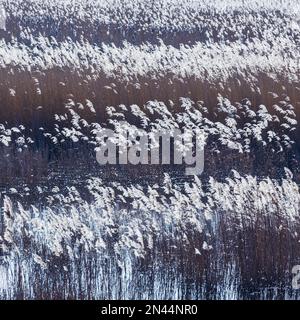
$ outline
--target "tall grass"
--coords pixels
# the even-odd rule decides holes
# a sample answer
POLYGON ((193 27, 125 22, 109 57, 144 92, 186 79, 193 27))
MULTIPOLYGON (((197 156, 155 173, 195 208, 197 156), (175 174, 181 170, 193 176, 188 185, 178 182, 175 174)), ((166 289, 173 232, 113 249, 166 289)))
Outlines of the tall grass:
POLYGON ((171 74, 153 79, 145 76, 139 77, 136 81, 128 82, 101 74, 93 79, 89 74, 80 75, 70 70, 53 69, 40 73, 19 72, 15 69, 11 75, 3 68, 0 72, 0 83, 1 103, 2 107, 0 111, 2 124, 5 120, 13 125, 25 124, 34 129, 53 124, 53 114, 64 112, 67 101, 71 98, 80 103, 85 103, 87 99, 92 101, 97 114, 93 119, 88 111, 82 116, 100 121, 105 119, 106 106, 116 106, 120 104, 129 105, 133 104, 142 105, 147 102, 155 99, 166 103, 170 100, 176 102, 182 97, 188 97, 195 101, 202 101, 212 114, 217 103, 219 94, 233 102, 237 102, 247 98, 252 101, 253 105, 259 106, 261 104, 271 107, 274 102, 271 92, 275 93, 282 97, 283 93, 290 97, 291 104, 293 104, 299 120, 300 87, 298 82, 291 81, 279 73, 275 79, 267 73, 260 73, 256 75, 255 83, 249 81, 241 74, 233 74, 225 82, 211 81, 203 78, 187 77, 178 79, 171 74))
POLYGON ((2 199, 1 263, 0 298, 39 299, 167 299, 192 299, 209 298, 222 299, 245 298, 297 298, 297 291, 291 290, 291 267, 299 262, 299 188, 289 177, 280 183, 267 179, 260 182, 252 176, 241 177, 235 171, 234 178, 221 183, 211 178, 208 186, 203 187, 198 179, 180 188, 166 176, 164 184, 159 187, 154 185, 144 189, 137 185, 126 187, 116 184, 109 186, 96 179, 89 180, 88 187, 94 198, 93 204, 79 201, 80 196, 74 187, 69 195, 54 194, 59 201, 56 207, 32 208, 28 210, 6 198, 2 199), (74 197, 78 199, 75 205, 68 204, 74 197))
POLYGON ((299 4, 296 0, 274 1, 244 1, 240 0, 223 2, 217 1, 192 1, 156 0, 151 2, 143 0, 138 2, 134 1, 89 0, 83 1, 43 1, 39 0, 13 1, 5 0, 4 4, 7 14, 7 32, 3 34, 8 40, 14 37, 24 41, 24 36, 28 33, 34 36, 42 35, 48 37, 54 37, 59 41, 63 41, 69 38, 75 41, 79 41, 83 38, 92 43, 112 43, 119 45, 125 40, 129 41, 134 44, 139 44, 147 42, 158 43, 159 37, 167 43, 177 46, 181 43, 237 41, 251 41, 256 38, 260 40, 268 38, 267 34, 284 35, 293 38, 299 36, 299 30, 295 22, 299 9, 299 4))
POLYGON ((217 1, 170 0, 136 1, 89 0, 85 1, 16 0, 3 2, 6 13, 6 29, 0 32, 0 299, 259 299, 299 298, 299 294, 291 288, 292 267, 299 263, 300 164, 300 105, 299 4, 295 0, 279 1, 245 2, 241 0, 217 1), (144 130, 202 129, 205 134, 205 170, 202 178, 184 176, 184 166, 99 166, 96 161, 97 135, 105 128, 113 128, 117 134, 120 121, 130 130, 144 130))
MULTIPOLYGON (((69 168, 76 172, 85 166, 89 167, 90 173, 102 175, 106 168, 97 165, 95 152, 99 146, 97 135, 105 128, 109 127, 119 134, 119 119, 128 130, 135 130, 139 127, 149 132, 153 129, 160 131, 178 129, 202 129, 206 136, 205 147, 205 177, 213 176, 224 177, 233 169, 237 170, 242 173, 263 176, 282 177, 284 167, 289 168, 295 176, 297 182, 299 178, 299 148, 297 115, 289 97, 285 95, 279 96, 271 93, 269 98, 274 101, 268 108, 264 105, 253 105, 249 99, 244 99, 238 103, 232 103, 227 99, 219 95, 215 108, 208 109, 202 101, 196 102, 188 98, 180 98, 178 103, 169 102, 149 101, 142 106, 121 104, 118 106, 105 108, 105 112, 99 116, 90 100, 80 103, 70 97, 62 110, 44 122, 35 122, 36 130, 29 123, 28 127, 1 125, 0 130, 2 146, 2 155, 0 163, 2 180, 13 183, 17 176, 22 176, 29 182, 33 182, 49 173, 48 169, 69 168)), ((141 169, 146 173, 160 174, 165 170, 156 166, 147 166, 141 169)), ((114 168, 122 174, 121 166, 108 166, 111 178, 115 175, 114 168)), ((125 170, 129 176, 136 174, 140 167, 135 170, 128 165, 125 170)), ((171 165, 168 169, 182 170, 171 165)))

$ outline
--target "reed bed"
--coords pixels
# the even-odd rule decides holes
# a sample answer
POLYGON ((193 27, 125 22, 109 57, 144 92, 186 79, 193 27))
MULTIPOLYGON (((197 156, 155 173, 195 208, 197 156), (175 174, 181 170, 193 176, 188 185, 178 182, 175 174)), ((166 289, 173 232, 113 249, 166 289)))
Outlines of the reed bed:
POLYGON ((254 1, 230 0, 226 1, 158 0, 151 1, 91 0, 82 1, 34 0, 4 0, 0 6, 0 186, 0 299, 299 299, 299 292, 291 288, 293 266, 299 264, 300 152, 299 130, 300 110, 300 23, 300 5, 296 0, 254 1), (118 133, 120 122, 131 132, 146 131, 200 130, 204 133, 205 169, 202 177, 185 177, 184 166, 100 166, 95 159, 99 147, 98 134, 109 127, 118 133))
POLYGON ((92 205, 83 201, 75 188, 70 187, 69 194, 54 193, 53 197, 58 201, 56 206, 24 209, 20 203, 15 203, 7 197, 2 199, 1 262, 0 296, 7 299, 165 299, 206 299, 297 298, 297 291, 291 290, 291 267, 299 262, 299 189, 289 176, 279 183, 270 179, 260 181, 250 176, 242 177, 235 171, 232 177, 221 183, 213 179, 204 188, 198 178, 180 188, 166 174, 164 184, 148 186, 147 190, 136 184, 128 187, 115 183, 108 185, 95 178, 87 181, 87 187, 94 198, 92 205))

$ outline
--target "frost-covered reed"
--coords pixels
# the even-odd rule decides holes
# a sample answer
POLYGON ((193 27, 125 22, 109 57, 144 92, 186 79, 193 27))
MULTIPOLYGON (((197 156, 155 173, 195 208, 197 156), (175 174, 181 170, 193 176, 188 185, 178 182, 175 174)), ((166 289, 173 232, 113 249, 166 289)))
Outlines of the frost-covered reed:
POLYGON ((180 188, 166 175, 163 185, 150 185, 145 189, 138 185, 124 186, 117 183, 106 185, 99 179, 93 178, 88 183, 88 187, 95 200, 90 204, 80 199, 80 194, 72 187, 68 196, 56 194, 59 204, 49 207, 24 209, 20 203, 14 203, 8 197, 2 198, 1 220, 1 263, 0 298, 20 298, 33 299, 40 298, 63 299, 67 298, 88 299, 110 298, 114 299, 161 298, 183 299, 216 298, 269 298, 268 291, 272 298, 294 297, 297 292, 289 290, 291 283, 291 268, 299 259, 299 231, 300 196, 298 186, 291 180, 290 173, 280 182, 265 179, 260 181, 250 176, 241 177, 236 171, 222 183, 211 178, 207 186, 203 186, 198 178, 180 188), (75 198, 77 204, 71 204, 75 198))
POLYGON ((31 39, 30 45, 18 42, 7 43, 3 39, 0 43, 0 67, 15 68, 20 71, 38 71, 42 72, 51 69, 57 69, 76 71, 83 74, 87 73, 91 76, 104 75, 109 78, 123 79, 124 83, 146 77, 159 79, 168 75, 180 79, 191 78, 202 79, 207 78, 208 81, 218 81, 224 83, 234 75, 239 77, 244 76, 249 76, 248 81, 255 80, 258 73, 265 73, 271 75, 289 75, 291 81, 298 81, 300 59, 298 48, 299 44, 284 36, 279 35, 271 41, 267 39, 263 41, 256 39, 248 43, 238 41, 228 44, 204 44, 199 42, 191 46, 182 44, 178 48, 166 45, 162 42, 158 45, 144 44, 136 46, 125 41, 121 47, 105 44, 98 46, 84 42, 83 43, 68 41, 57 43, 54 37, 50 39, 41 36, 37 38, 31 39))
POLYGON ((291 289, 292 267, 300 262, 300 196, 298 183, 300 179, 299 151, 300 87, 299 82, 300 6, 297 0, 256 1, 230 0, 225 1, 211 0, 84 0, 3 0, 5 21, 1 21, 0 44, 0 299, 250 299, 299 298, 299 293, 291 289), (205 170, 202 178, 178 178, 175 167, 98 167, 95 154, 99 145, 97 135, 105 128, 120 130, 120 120, 129 131, 149 130, 200 129, 205 133, 205 170), (146 180, 147 169, 152 179, 146 180))
MULTIPOLYGON (((170 132, 179 129, 183 132, 187 130, 202 130, 205 137, 204 145, 205 151, 205 175, 226 175, 233 167, 240 172, 262 176, 281 176, 283 172, 283 166, 287 167, 294 173, 297 181, 299 175, 298 154, 299 138, 297 134, 298 126, 296 111, 287 95, 279 96, 272 92, 268 92, 269 97, 272 102, 271 106, 259 105, 253 105, 250 100, 244 98, 241 102, 232 103, 227 99, 219 95, 216 106, 210 110, 200 101, 196 102, 188 98, 181 98, 178 104, 170 101, 166 104, 159 101, 149 101, 144 105, 121 105, 107 107, 102 122, 97 122, 97 111, 91 101, 87 99, 84 103, 78 102, 74 99, 69 99, 61 113, 55 113, 44 127, 38 127, 34 131, 29 127, 0 124, 0 147, 3 151, 0 163, 2 179, 7 179, 12 182, 16 176, 26 177, 30 180, 34 176, 45 175, 45 170, 52 159, 70 158, 73 166, 91 164, 96 158, 95 153, 100 146, 98 139, 98 135, 107 128, 113 129, 117 137, 122 130, 139 133, 139 128, 151 132, 161 133, 165 131, 170 132)), ((101 170, 95 163, 95 170, 101 170)))
POLYGON ((299 15, 300 9, 299 4, 296 0, 256 1, 246 1, 240 0, 232 1, 158 0, 151 1, 143 0, 137 2, 132 0, 127 1, 119 0, 115 1, 109 0, 61 1, 57 0, 53 1, 31 0, 23 1, 19 0, 13 1, 5 0, 4 5, 7 12, 7 29, 11 35, 20 37, 22 33, 28 31, 35 36, 41 34, 63 40, 69 37, 73 40, 88 39, 91 43, 112 42, 118 44, 126 39, 133 43, 140 43, 148 41, 156 42, 159 37, 164 39, 170 43, 176 44, 189 41, 233 41, 239 39, 265 38, 267 33, 276 36, 283 34, 290 36, 299 34, 299 15))

